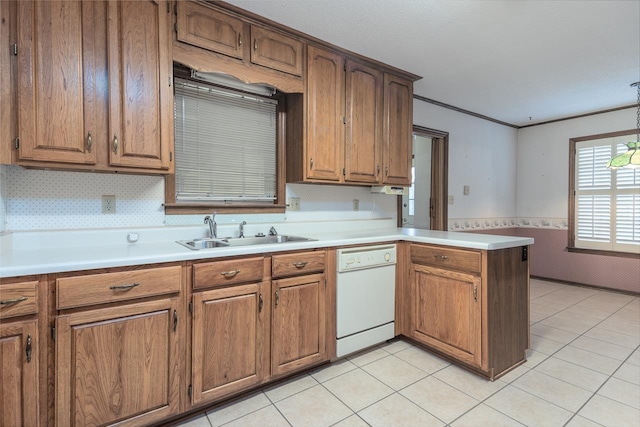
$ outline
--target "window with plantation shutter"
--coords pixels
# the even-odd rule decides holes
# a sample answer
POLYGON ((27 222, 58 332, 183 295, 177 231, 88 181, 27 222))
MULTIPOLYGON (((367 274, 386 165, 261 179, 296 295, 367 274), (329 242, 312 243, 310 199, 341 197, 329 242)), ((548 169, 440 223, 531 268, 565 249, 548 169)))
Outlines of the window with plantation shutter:
POLYGON ((174 87, 175 93, 175 184, 176 202, 256 203, 273 204, 276 199, 276 143, 277 101, 228 89, 176 78, 174 87))
POLYGON ((628 150, 625 144, 630 137, 624 136, 575 142, 574 189, 574 247, 580 248, 624 252, 640 253, 640 169, 607 169, 606 165, 609 159, 628 150))

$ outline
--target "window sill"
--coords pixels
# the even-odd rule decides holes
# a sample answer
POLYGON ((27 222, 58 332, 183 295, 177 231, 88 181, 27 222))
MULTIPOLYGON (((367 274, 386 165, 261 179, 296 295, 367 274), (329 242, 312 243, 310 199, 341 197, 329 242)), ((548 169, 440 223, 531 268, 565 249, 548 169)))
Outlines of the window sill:
POLYGON ((583 248, 571 247, 567 247, 567 252, 588 254, 606 256, 611 256, 615 257, 624 258, 640 259, 640 254, 628 252, 609 251, 605 250, 587 249, 583 248))
POLYGON ((286 205, 243 204, 233 204, 189 203, 164 203, 165 215, 176 215, 199 214, 210 214, 214 211, 221 214, 244 213, 284 213, 286 209, 286 205))

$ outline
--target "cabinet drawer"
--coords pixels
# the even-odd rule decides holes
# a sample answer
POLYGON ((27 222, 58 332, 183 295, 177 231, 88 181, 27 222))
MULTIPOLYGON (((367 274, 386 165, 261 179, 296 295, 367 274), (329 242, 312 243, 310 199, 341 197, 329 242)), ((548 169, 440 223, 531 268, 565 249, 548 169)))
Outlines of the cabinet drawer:
POLYGON ((173 266, 141 270, 136 270, 62 278, 56 279, 57 299, 57 309, 64 309, 127 300, 179 292, 181 281, 181 266, 173 266))
POLYGON ((37 313, 37 303, 38 281, 27 282, 4 285, 0 286, 0 319, 37 313))
POLYGON ((418 264, 427 265, 448 269, 478 273, 481 271, 481 256, 480 252, 439 247, 433 246, 411 245, 411 261, 418 264))
POLYGON ((324 271, 325 265, 325 251, 309 251, 282 255, 276 255, 272 257, 272 275, 274 278, 278 277, 293 276, 297 275, 324 271))
POLYGON ((264 258, 260 257, 235 260, 221 261, 193 265, 193 288, 207 288, 254 281, 261 281, 263 276, 264 264, 264 258))

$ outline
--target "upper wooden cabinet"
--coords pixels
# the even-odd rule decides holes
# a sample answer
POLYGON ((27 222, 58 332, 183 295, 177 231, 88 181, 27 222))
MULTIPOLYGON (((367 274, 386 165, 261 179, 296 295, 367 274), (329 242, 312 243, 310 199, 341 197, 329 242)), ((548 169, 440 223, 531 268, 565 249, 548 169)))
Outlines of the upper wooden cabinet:
POLYGON ((177 3, 177 40, 195 46, 217 53, 296 76, 302 76, 303 66, 303 42, 282 33, 252 24, 222 11, 200 3, 185 1, 177 3))
POLYGON ((346 127, 345 150, 345 181, 376 184, 380 182, 382 138, 383 90, 383 74, 380 70, 347 59, 346 68, 346 127))
POLYGON ((411 186, 412 153, 413 99, 413 85, 411 81, 386 73, 384 77, 384 110, 383 133, 383 157, 384 173, 382 182, 386 184, 411 186))
POLYGON ((166 172, 170 169, 170 154, 173 138, 171 36, 171 12, 167 0, 146 1, 85 1, 79 2, 57 1, 17 2, 17 54, 19 82, 17 89, 19 146, 16 163, 28 166, 42 166, 66 169, 123 170, 143 170, 166 172))
POLYGON ((96 69, 95 49, 96 35, 91 26, 98 13, 99 4, 90 1, 80 2, 19 1, 17 10, 18 36, 18 114, 19 160, 27 160, 87 164, 96 164, 97 120, 95 107, 98 73, 96 69))
POLYGON ((318 182, 360 185, 390 184, 407 186, 411 184, 412 130, 412 82, 337 53, 308 45, 307 60, 306 89, 303 100, 297 95, 290 95, 287 100, 287 182, 318 182))
POLYGON ((344 58, 336 53, 309 46, 308 51, 308 67, 306 97, 306 152, 303 151, 304 161, 304 179, 341 182, 344 154, 344 58))
POLYGON ((109 108, 110 146, 110 164, 118 166, 160 169, 169 169, 170 161, 169 157, 174 136, 172 124, 173 106, 170 23, 169 5, 163 1, 143 0, 145 1, 108 1, 108 35, 110 98, 109 108))
POLYGON ((248 42, 248 38, 244 32, 244 22, 225 13, 197 3, 188 1, 183 1, 177 3, 177 40, 236 58, 243 59, 244 55, 243 43, 248 42))
POLYGON ((303 44, 299 41, 276 32, 252 24, 251 29, 252 42, 251 51, 251 62, 260 65, 298 76, 302 76, 303 66, 303 44))

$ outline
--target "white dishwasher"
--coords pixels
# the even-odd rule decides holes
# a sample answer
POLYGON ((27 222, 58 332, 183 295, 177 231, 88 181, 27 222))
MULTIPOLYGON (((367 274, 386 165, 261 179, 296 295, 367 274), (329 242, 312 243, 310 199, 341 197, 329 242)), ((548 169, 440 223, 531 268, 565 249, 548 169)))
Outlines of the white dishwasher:
POLYGON ((336 299, 337 313, 337 356, 340 357, 395 337, 394 335, 396 244, 342 249, 337 250, 337 295, 336 299))

